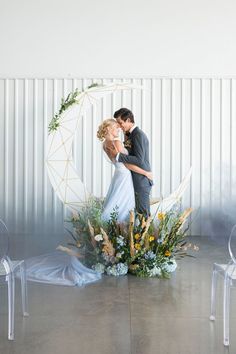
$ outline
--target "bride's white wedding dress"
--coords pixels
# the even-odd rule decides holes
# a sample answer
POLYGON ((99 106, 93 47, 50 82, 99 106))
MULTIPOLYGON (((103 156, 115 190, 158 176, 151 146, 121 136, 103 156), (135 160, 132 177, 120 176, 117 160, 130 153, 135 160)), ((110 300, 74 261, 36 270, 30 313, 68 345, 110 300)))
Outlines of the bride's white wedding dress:
MULTIPOLYGON (((37 282, 49 284, 72 286, 82 286, 93 282, 101 279, 101 274, 94 271, 86 267, 81 263, 77 257, 69 255, 67 253, 57 250, 59 251, 52 252, 27 259, 25 260, 26 268, 26 272, 27 280, 37 282)), ((16 275, 20 277, 20 273, 16 275)))
MULTIPOLYGON (((119 222, 123 222, 128 220, 130 211, 135 208, 135 197, 132 177, 131 172, 123 163, 111 160, 115 167, 115 171, 105 199, 103 212, 102 213, 102 219, 106 221, 110 219, 111 214, 114 210, 115 207, 118 207, 118 218, 117 218, 119 222)), ((128 154, 128 152, 124 147, 122 153, 128 154)))

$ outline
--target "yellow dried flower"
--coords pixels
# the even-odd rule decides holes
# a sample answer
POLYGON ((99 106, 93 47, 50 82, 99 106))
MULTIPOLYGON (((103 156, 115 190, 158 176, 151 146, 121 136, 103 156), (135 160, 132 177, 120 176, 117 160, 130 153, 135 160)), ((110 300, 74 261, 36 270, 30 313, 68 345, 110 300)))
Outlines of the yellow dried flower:
POLYGON ((149 239, 150 243, 151 242, 155 240, 155 237, 154 236, 150 236, 149 239))
POLYGON ((165 213, 159 212, 158 214, 158 218, 160 221, 164 220, 165 216, 165 213))
POLYGON ((140 234, 136 233, 134 236, 135 240, 138 240, 140 238, 140 234))
POLYGON ((129 267, 130 270, 133 271, 131 270, 135 270, 140 266, 137 264, 131 264, 129 267))
POLYGON ((141 248, 141 247, 140 243, 135 243, 135 248, 136 250, 140 250, 141 248))
POLYGON ((167 250, 166 252, 165 250, 165 255, 166 257, 170 257, 171 253, 171 252, 167 250))
POLYGON ((94 229, 91 224, 89 219, 88 221, 88 225, 91 238, 91 242, 94 248, 96 247, 96 241, 94 237, 95 233, 94 229))
POLYGON ((107 255, 112 256, 116 255, 115 254, 115 250, 113 246, 111 241, 110 241, 108 236, 105 231, 101 228, 100 229, 101 233, 103 237, 103 253, 104 251, 107 255))

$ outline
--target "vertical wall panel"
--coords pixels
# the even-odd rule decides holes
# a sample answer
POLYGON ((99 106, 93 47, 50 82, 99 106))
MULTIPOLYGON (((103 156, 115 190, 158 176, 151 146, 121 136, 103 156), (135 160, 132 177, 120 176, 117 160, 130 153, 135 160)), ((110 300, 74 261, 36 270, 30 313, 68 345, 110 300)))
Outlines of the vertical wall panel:
POLYGON ((0 93, 1 91, 0 100, 0 140, 1 144, 0 153, 0 202, 1 200, 0 207, 0 215, 3 219, 5 216, 5 172, 4 174, 5 168, 5 138, 4 140, 5 134, 5 118, 4 120, 5 112, 5 99, 4 95, 5 89, 5 82, 4 80, 0 80, 0 93))
POLYGON ((235 157, 236 145, 236 121, 235 117, 236 113, 236 80, 232 78, 231 91, 231 204, 235 199, 236 201, 236 161, 235 157))
MULTIPOLYGON (((48 133, 48 107, 47 103, 48 89, 48 84, 47 79, 44 79, 43 82, 43 118, 42 116, 43 124, 43 135, 42 139, 43 149, 43 164, 44 162, 44 158, 46 154, 47 139, 48 133)), ((44 221, 45 220, 47 220, 48 212, 48 201, 47 203, 48 197, 48 188, 49 183, 47 175, 47 171, 46 168, 42 168, 43 176, 43 212, 42 212, 44 221)))
POLYGON ((9 123, 9 81, 7 78, 5 81, 4 92, 3 92, 5 100, 4 101, 4 114, 3 119, 5 119, 4 124, 4 135, 2 140, 3 144, 4 156, 4 168, 3 172, 4 176, 4 198, 2 199, 4 203, 4 216, 5 220, 8 220, 9 205, 8 196, 8 178, 9 170, 8 172, 9 152, 8 142, 9 136, 9 127, 8 129, 9 123))
POLYGON ((172 191, 177 188, 181 179, 180 163, 181 157, 181 143, 180 145, 181 137, 181 120, 182 116, 181 113, 181 80, 176 80, 172 79, 172 86, 171 119, 171 133, 172 137, 171 152, 171 189, 172 191))
POLYGON ((11 230, 30 232, 41 227, 61 227, 65 214, 64 207, 51 188, 45 168, 45 155, 49 122, 60 106, 61 99, 77 87, 80 90, 93 83, 128 82, 144 86, 144 90, 117 92, 102 99, 98 104, 87 111, 79 123, 74 142, 73 155, 78 174, 93 194, 102 198, 106 193, 114 171, 113 167, 104 156, 101 144, 96 137, 98 125, 105 119, 111 117, 116 110, 123 106, 132 108, 137 124, 143 129, 150 139, 150 153, 155 183, 152 192, 152 198, 166 196, 176 188, 191 165, 193 172, 191 183, 182 200, 182 207, 192 206, 194 210, 191 220, 190 230, 193 235, 210 235, 218 221, 236 222, 235 206, 236 192, 236 164, 234 156, 236 149, 236 78, 154 78, 114 78, 28 79, 0 79, 0 86, 0 166, 1 170, 0 183, 0 217, 6 220, 11 230))
MULTIPOLYGON (((202 83, 200 79, 196 79, 198 80, 193 80, 192 85, 192 126, 191 139, 187 139, 191 145, 191 153, 192 151, 191 161, 193 169, 192 182, 193 187, 191 191, 191 199, 193 208, 195 209, 199 208, 199 220, 201 217, 201 200, 200 196, 201 192, 201 139, 202 141, 201 132, 201 122, 202 118, 201 113, 201 102, 202 104, 201 95, 202 87, 201 83, 202 83)), ((194 222, 192 226, 192 234, 200 234, 201 225, 198 219, 198 222, 194 222)), ((186 149, 188 149, 187 142, 186 144, 186 149)))
POLYGON ((158 197, 162 197, 162 176, 160 172, 161 171, 162 139, 162 135, 161 133, 162 125, 162 79, 153 79, 152 92, 152 128, 151 141, 150 148, 151 146, 152 165, 152 169, 155 183, 152 189, 152 195, 158 197))

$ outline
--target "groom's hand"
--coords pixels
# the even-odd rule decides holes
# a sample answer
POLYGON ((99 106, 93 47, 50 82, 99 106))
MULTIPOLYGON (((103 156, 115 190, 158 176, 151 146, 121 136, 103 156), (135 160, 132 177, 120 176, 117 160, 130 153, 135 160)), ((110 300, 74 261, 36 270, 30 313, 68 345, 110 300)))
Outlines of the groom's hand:
POLYGON ((109 154, 110 155, 113 157, 115 157, 117 153, 116 149, 112 146, 106 146, 106 150, 109 154))
POLYGON ((116 158, 117 154, 117 151, 115 150, 111 150, 110 153, 112 157, 112 158, 116 158))
POLYGON ((109 154, 112 158, 116 159, 117 154, 118 156, 117 151, 111 150, 109 153, 109 154))
POLYGON ((149 172, 147 172, 146 177, 151 180, 153 180, 153 175, 151 171, 149 172))

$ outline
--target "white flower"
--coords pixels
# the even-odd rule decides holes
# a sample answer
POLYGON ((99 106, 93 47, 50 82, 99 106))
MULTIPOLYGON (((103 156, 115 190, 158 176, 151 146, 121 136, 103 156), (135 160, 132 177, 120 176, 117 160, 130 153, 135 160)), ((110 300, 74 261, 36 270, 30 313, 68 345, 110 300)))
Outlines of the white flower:
POLYGON ((116 240, 118 245, 120 246, 124 246, 125 242, 124 241, 124 237, 121 235, 120 234, 117 238, 117 240, 116 240))
POLYGON ((121 252, 117 253, 116 256, 117 258, 121 258, 122 256, 121 252))
POLYGON ((160 267, 154 266, 153 268, 149 270, 149 275, 152 276, 157 276, 161 275, 161 268, 160 267))
POLYGON ((175 259, 171 259, 169 260, 163 264, 162 269, 165 271, 169 273, 171 273, 175 271, 177 267, 177 263, 176 263, 175 259))
POLYGON ((138 218, 137 217, 134 223, 134 224, 137 228, 140 224, 140 222, 138 218))
POLYGON ((157 239, 157 243, 161 244, 163 242, 164 238, 162 235, 160 238, 160 235, 157 239))
POLYGON ((103 240, 103 236, 100 234, 98 234, 93 238, 97 241, 102 241, 103 240))
POLYGON ((93 266, 93 269, 97 272, 102 274, 102 272, 103 274, 105 270, 105 266, 103 264, 99 263, 97 263, 97 264, 93 266))

